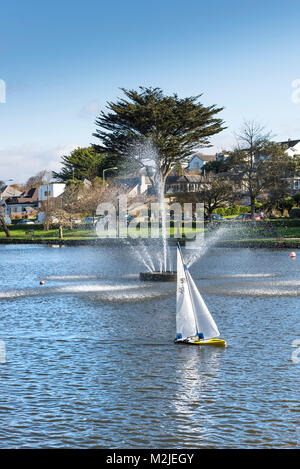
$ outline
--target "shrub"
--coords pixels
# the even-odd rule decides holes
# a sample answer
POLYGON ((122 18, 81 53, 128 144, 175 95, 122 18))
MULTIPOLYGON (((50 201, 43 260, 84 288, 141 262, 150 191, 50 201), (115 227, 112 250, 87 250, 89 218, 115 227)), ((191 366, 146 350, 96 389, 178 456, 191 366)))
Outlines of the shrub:
POLYGON ((249 206, 240 206, 240 212, 238 213, 242 214, 249 213, 251 212, 251 207, 249 206))
POLYGON ((293 218, 300 218, 300 208, 292 208, 289 213, 290 217, 293 218))
POLYGON ((298 207, 300 203, 300 193, 298 193, 294 195, 293 198, 295 202, 297 205, 298 207))
POLYGON ((39 230, 43 230, 43 224, 30 224, 26 225, 19 224, 21 225, 16 224, 12 224, 8 226, 11 228, 9 229, 25 231, 29 229, 39 230))
POLYGON ((230 216, 237 215, 250 212, 250 207, 248 206, 232 205, 229 207, 221 207, 214 210, 213 213, 218 214, 221 216, 230 216))

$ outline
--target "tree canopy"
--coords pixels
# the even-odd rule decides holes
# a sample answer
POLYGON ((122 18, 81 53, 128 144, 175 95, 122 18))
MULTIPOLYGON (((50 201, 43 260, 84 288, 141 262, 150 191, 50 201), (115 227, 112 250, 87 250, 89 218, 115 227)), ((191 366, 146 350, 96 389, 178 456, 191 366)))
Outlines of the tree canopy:
POLYGON ((69 155, 62 156, 62 167, 60 171, 53 173, 54 178, 62 182, 75 181, 81 181, 85 179, 92 181, 96 178, 102 178, 103 174, 103 170, 115 166, 115 160, 112 156, 102 152, 100 154, 95 148, 91 147, 79 147, 71 152, 69 155))
POLYGON ((206 162, 202 167, 201 170, 202 174, 204 174, 210 172, 217 173, 215 174, 227 172, 229 168, 228 162, 227 161, 225 157, 224 159, 206 162))
POLYGON ((296 172, 297 162, 294 158, 289 156, 281 145, 272 142, 264 149, 268 156, 265 161, 264 169, 263 182, 264 189, 268 192, 269 207, 271 210, 277 208, 277 205, 283 201, 290 193, 291 179, 296 172))
POLYGON ((241 130, 238 136, 238 145, 231 153, 226 163, 234 172, 239 178, 242 183, 244 192, 249 196, 250 200, 252 219, 252 223, 255 224, 255 200, 262 192, 267 192, 273 204, 276 199, 284 197, 288 193, 289 185, 288 178, 295 172, 295 165, 292 160, 286 153, 284 147, 277 143, 271 141, 271 137, 270 133, 265 133, 263 127, 259 124, 253 121, 245 121, 241 130))
POLYGON ((270 133, 265 133, 263 127, 258 123, 254 121, 245 121, 237 137, 238 139, 238 143, 235 149, 231 152, 227 162, 230 167, 234 168, 235 172, 239 175, 247 194, 250 199, 252 224, 255 224, 255 199, 264 190, 264 185, 265 163, 267 155, 266 149, 270 144, 270 133))
POLYGON ((26 181, 25 186, 26 189, 37 188, 41 186, 43 184, 47 182, 51 181, 52 175, 53 177, 52 171, 46 170, 41 170, 34 176, 32 176, 26 181))
POLYGON ((217 175, 213 176, 209 175, 203 176, 203 181, 201 185, 201 188, 197 195, 204 205, 205 212, 211 220, 212 213, 215 209, 221 207, 228 202, 232 196, 232 184, 230 180, 221 177, 217 175))
MULTIPOLYGON (((122 88, 125 97, 115 102, 108 102, 108 112, 102 111, 96 120, 97 129, 93 135, 99 139, 99 143, 94 146, 95 150, 117 156, 124 161, 131 152, 134 145, 140 145, 150 141, 156 149, 160 175, 163 183, 176 163, 184 161, 197 148, 210 145, 210 137, 220 132, 225 128, 222 120, 216 116, 224 109, 215 105, 205 106, 199 102, 200 95, 180 99, 176 93, 170 96, 164 94, 160 88, 151 88, 139 87, 139 90, 129 90, 122 88)), ((140 151, 135 159, 140 167, 147 166, 140 151)), ((144 158, 149 162, 149 154, 144 158)))

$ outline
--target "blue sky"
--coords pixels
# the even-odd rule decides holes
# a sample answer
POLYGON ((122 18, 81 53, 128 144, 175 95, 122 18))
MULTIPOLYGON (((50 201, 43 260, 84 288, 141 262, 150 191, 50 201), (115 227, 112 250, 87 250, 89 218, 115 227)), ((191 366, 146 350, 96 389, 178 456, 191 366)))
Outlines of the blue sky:
POLYGON ((103 2, 99 0, 74 1, 64 0, 50 2, 13 0, 1 6, 0 23, 0 79, 6 82, 6 103, 0 103, 0 179, 12 178, 21 183, 41 169, 57 169, 61 155, 70 151, 77 146, 85 146, 95 141, 92 135, 95 129, 94 120, 100 109, 104 109, 106 103, 122 95, 120 88, 136 88, 141 85, 161 87, 166 93, 177 93, 182 97, 203 93, 202 100, 205 105, 215 104, 226 107, 221 115, 229 128, 211 140, 213 147, 209 152, 229 148, 235 143, 234 132, 238 131, 243 121, 253 119, 265 125, 275 135, 274 139, 300 138, 300 103, 291 97, 300 86, 292 87, 292 82, 300 78, 300 63, 299 59, 300 41, 299 28, 300 2, 292 0, 237 1, 165 0, 148 2, 137 0, 103 2))

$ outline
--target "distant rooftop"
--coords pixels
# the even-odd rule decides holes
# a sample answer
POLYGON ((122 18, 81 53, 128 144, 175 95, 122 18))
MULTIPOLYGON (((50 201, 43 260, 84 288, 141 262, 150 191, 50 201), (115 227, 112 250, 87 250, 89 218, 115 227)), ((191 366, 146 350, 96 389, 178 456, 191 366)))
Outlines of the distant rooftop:
POLYGON ((297 145, 300 141, 300 139, 294 140, 288 139, 287 141, 279 142, 282 146, 283 145, 288 146, 288 148, 291 148, 297 145))
POLYGON ((21 195, 21 191, 20 191, 13 186, 9 185, 3 185, 0 189, 0 193, 2 198, 5 199, 15 196, 19 196, 21 195))
POLYGON ((217 160, 216 159, 216 155, 215 154, 211 155, 207 154, 203 154, 199 152, 194 154, 190 157, 190 161, 192 161, 196 156, 204 162, 208 162, 217 160))
POLYGON ((26 191, 19 196, 15 196, 9 197, 6 201, 7 204, 26 203, 32 203, 37 202, 38 198, 38 189, 36 188, 32 188, 27 191, 26 191))

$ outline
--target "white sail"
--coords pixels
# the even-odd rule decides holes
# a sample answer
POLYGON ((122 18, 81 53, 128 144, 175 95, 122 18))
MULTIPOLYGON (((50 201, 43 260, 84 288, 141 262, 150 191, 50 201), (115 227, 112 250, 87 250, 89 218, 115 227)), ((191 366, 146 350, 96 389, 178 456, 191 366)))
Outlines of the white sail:
POLYGON ((188 270, 187 269, 186 276, 190 291, 193 306, 193 310, 195 315, 198 333, 202 333, 205 339, 219 337, 220 333, 215 322, 208 309, 203 299, 192 278, 188 270))
POLYGON ((177 249, 177 296, 176 319, 176 329, 177 335, 180 335, 184 338, 195 336, 197 333, 196 320, 193 311, 193 306, 191 301, 191 297, 189 293, 189 288, 187 282, 186 273, 183 262, 181 254, 179 249, 177 249))
POLYGON ((198 334, 202 333, 205 339, 214 338, 220 336, 220 333, 213 318, 212 317, 185 264, 179 247, 177 250, 177 298, 176 321, 176 329, 177 335, 180 334, 182 338, 194 337, 198 334))

